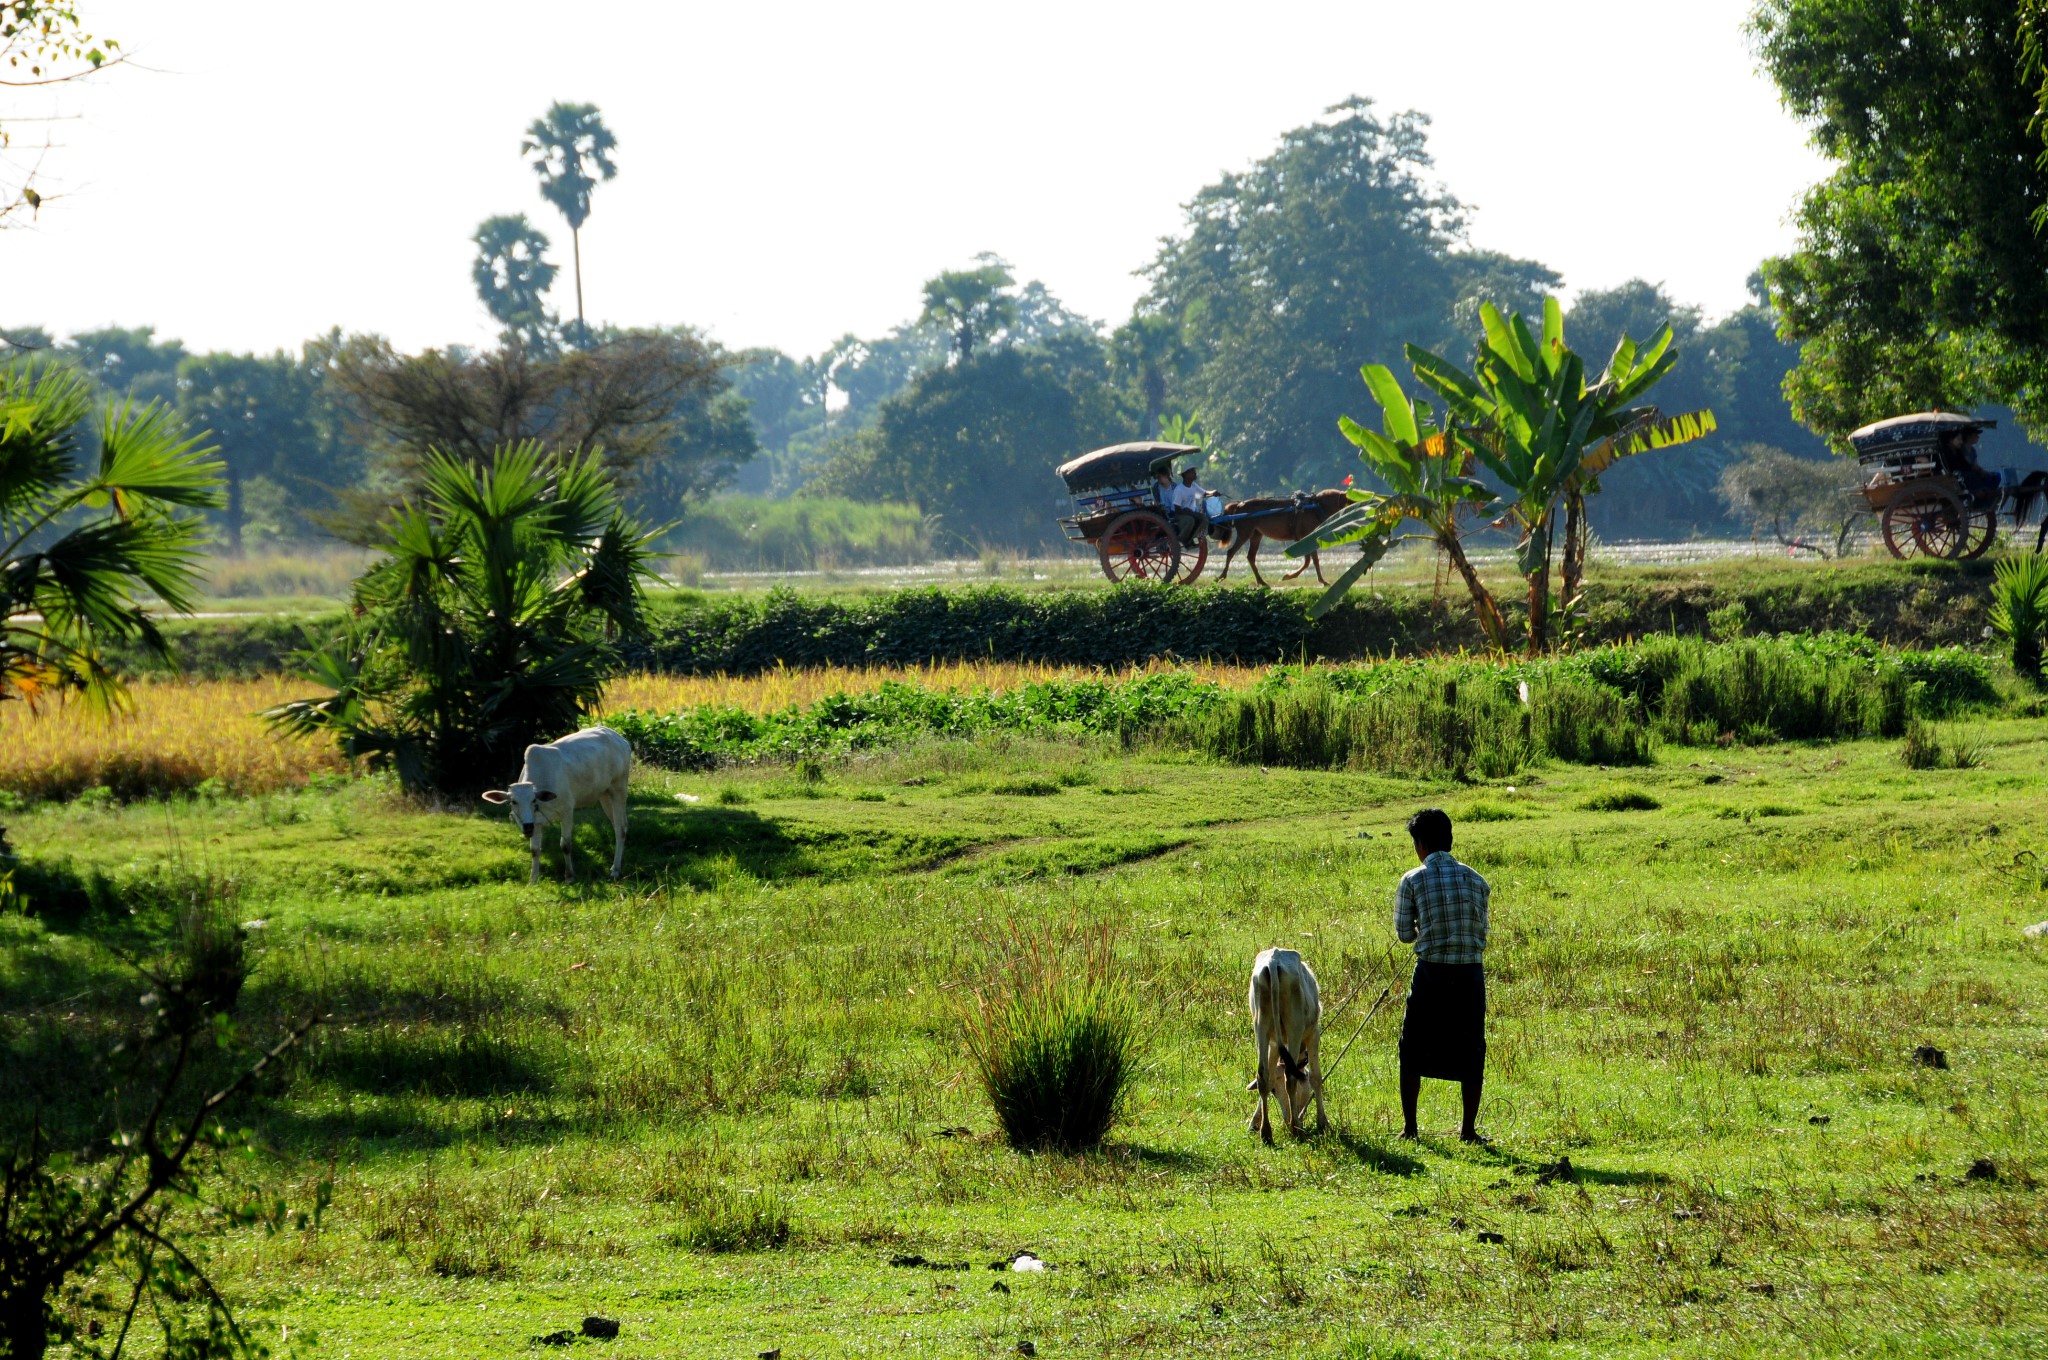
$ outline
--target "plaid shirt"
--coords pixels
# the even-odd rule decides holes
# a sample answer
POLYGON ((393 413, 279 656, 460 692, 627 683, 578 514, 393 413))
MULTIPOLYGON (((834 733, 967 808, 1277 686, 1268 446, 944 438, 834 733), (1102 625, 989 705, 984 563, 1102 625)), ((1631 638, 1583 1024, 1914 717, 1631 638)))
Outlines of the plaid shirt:
POLYGON ((1456 860, 1448 851, 1438 851, 1401 878, 1396 894, 1395 927, 1399 940, 1413 943, 1417 958, 1434 963, 1461 964, 1482 963, 1487 941, 1490 886, 1480 874, 1456 860))

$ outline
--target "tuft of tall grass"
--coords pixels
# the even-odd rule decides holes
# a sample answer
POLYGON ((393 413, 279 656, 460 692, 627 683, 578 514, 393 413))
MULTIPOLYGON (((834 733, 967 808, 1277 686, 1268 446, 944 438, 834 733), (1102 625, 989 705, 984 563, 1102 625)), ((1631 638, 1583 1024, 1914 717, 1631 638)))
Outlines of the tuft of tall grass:
POLYGON ((1914 718, 1907 726, 1898 754, 1901 762, 1909 769, 1922 770, 1941 768, 1970 769, 1979 767, 1983 763, 1984 751, 1981 741, 1962 738, 1945 741, 1932 725, 1914 718))
POLYGON ((1622 785, 1599 792, 1580 803, 1582 810, 1616 812, 1633 811, 1652 811, 1660 809, 1662 805, 1658 799, 1641 789, 1626 785, 1622 785))
POLYGON ((964 1017, 969 1050, 998 1125, 1013 1149, 1076 1152, 1099 1146, 1123 1112, 1138 1069, 1139 1031, 1136 1001, 1113 959, 1113 938, 1107 929, 1034 933, 1013 925, 997 941, 998 960, 990 978, 976 991, 964 1017))
POLYGON ((699 1252, 723 1254, 780 1249, 789 1243, 792 1236, 791 1218, 785 1205, 771 1189, 743 1193, 717 1186, 693 1197, 679 1228, 671 1236, 672 1243, 699 1252))

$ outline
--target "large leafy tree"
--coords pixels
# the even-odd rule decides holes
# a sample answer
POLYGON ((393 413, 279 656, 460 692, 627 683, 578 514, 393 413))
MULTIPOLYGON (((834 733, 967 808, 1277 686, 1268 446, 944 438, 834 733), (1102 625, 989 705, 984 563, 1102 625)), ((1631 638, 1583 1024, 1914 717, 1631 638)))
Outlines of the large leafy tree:
POLYGON ((1067 510, 1054 467, 1081 451, 1122 438, 1129 421, 1108 384, 1098 341, 1093 365, 1079 359, 1072 347, 1005 347, 923 373, 882 405, 874 420, 813 484, 818 490, 863 499, 913 503, 941 518, 956 543, 973 546, 1041 544, 1057 537, 1056 518, 1067 510))
POLYGON ((1438 345, 1449 338, 1449 317, 1460 292, 1460 276, 1449 256, 1463 226, 1459 203, 1425 177, 1431 165, 1425 142, 1426 117, 1412 112, 1381 118, 1365 98, 1353 98, 1331 109, 1326 120, 1287 132, 1274 152, 1244 172, 1226 174, 1186 205, 1186 231, 1165 244, 1147 270, 1151 288, 1143 310, 1176 319, 1191 350, 1190 372, 1176 400, 1201 412, 1232 456, 1218 474, 1233 479, 1240 491, 1287 490, 1324 481, 1337 473, 1342 447, 1330 419, 1349 399, 1361 364, 1397 360, 1406 338, 1438 345))
POLYGON ((584 308, 580 258, 580 230, 590 215, 592 194, 598 183, 615 178, 618 169, 612 157, 618 143, 594 104, 554 103, 543 117, 532 121, 520 146, 539 179, 541 196, 561 213, 571 229, 577 308, 577 343, 583 343, 589 334, 584 308))
POLYGON ((1143 411, 1142 429, 1147 433, 1159 429, 1165 415, 1170 386, 1189 356, 1179 317, 1159 313, 1141 311, 1111 335, 1110 350, 1117 378, 1127 383, 1143 411))
POLYGON ((2048 201, 2048 171, 2039 162, 2037 82, 2027 79, 2022 16, 2038 17, 2039 6, 2004 0, 1762 0, 1751 19, 1751 35, 1791 111, 1811 124, 1814 142, 1837 169, 1807 194, 1797 213, 1800 238, 1795 252, 1766 266, 1785 337, 1801 343, 1801 364, 1787 384, 1795 410, 1806 425, 1836 440, 1866 420, 1926 407, 2006 402, 2031 426, 2048 419, 2048 240, 2035 222, 2048 201))
POLYGON ((492 216, 480 224, 472 240, 478 251, 472 265, 472 280, 487 311, 498 322, 507 341, 544 349, 552 345, 559 326, 544 300, 559 271, 545 256, 551 242, 522 214, 492 216))
POLYGON ((168 407, 109 401, 96 409, 92 383, 75 369, 42 361, 20 361, 0 371, 0 699, 29 701, 72 690, 102 709, 125 702, 125 690, 104 655, 108 644, 137 644, 163 657, 168 650, 148 608, 148 596, 177 612, 192 609, 205 530, 194 511, 219 505, 220 465, 197 440, 186 436, 168 407))
POLYGON ((551 449, 604 452, 606 464, 625 486, 656 478, 677 497, 699 495, 727 477, 759 448, 740 405, 718 406, 729 385, 730 356, 693 333, 680 330, 597 333, 585 349, 542 354, 517 343, 481 354, 452 349, 401 355, 382 339, 359 337, 340 347, 333 363, 333 382, 377 456, 374 478, 350 497, 337 527, 355 539, 365 537, 395 501, 420 489, 439 454, 475 464, 488 463, 500 447, 534 440, 551 449))
MULTIPOLYGON (((214 353, 187 357, 178 368, 178 409, 192 427, 209 431, 227 478, 222 531, 229 552, 243 551, 253 487, 302 505, 328 502, 332 487, 354 469, 336 445, 336 429, 317 359, 282 351, 269 355, 214 353)), ((300 526, 274 523, 267 526, 273 533, 300 526)))
POLYGON ((642 632, 641 597, 649 534, 623 511, 617 488, 596 455, 551 456, 531 442, 495 451, 483 464, 441 453, 431 456, 419 494, 392 512, 380 528, 384 556, 356 585, 353 606, 360 623, 311 659, 311 678, 331 692, 280 706, 267 715, 284 730, 302 736, 331 734, 348 756, 394 769, 408 789, 460 795, 501 781, 517 768, 525 745, 573 732, 621 664, 615 643, 642 632))
POLYGON ((96 379, 108 392, 125 395, 139 402, 160 401, 168 403, 177 400, 177 370, 190 353, 178 339, 158 340, 154 326, 128 328, 111 326, 71 334, 62 349, 73 362, 96 379))

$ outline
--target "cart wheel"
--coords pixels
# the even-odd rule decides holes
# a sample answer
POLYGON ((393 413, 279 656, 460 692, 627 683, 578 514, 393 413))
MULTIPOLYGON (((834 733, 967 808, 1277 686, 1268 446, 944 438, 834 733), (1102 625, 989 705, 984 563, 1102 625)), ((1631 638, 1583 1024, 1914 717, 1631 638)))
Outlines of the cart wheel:
POLYGON ((1994 507, 1989 509, 1974 509, 1967 515, 1966 528, 1967 541, 1960 557, 1965 560, 1975 559, 1983 555, 1998 537, 1998 509, 1994 507))
POLYGON ((1962 557, 1969 544, 1970 526, 1968 514, 1956 499, 1944 491, 1930 490, 1917 498, 1910 507, 1912 536, 1922 552, 1931 557, 1952 560, 1962 557))
POLYGON ((1197 533, 1192 546, 1182 547, 1180 559, 1180 572, 1177 579, 1180 584, 1192 584, 1201 576, 1207 561, 1209 546, 1206 535, 1197 533))
POLYGON ((1164 518, 1149 510, 1130 511, 1112 521, 1098 540, 1098 551, 1104 573, 1113 583, 1132 579, 1170 583, 1177 578, 1180 560, 1180 548, 1164 518))
POLYGON ((1913 533, 1913 525, 1919 502, 1902 499, 1895 499, 1883 509, 1881 517, 1881 531, 1883 540, 1888 550, 1897 559, 1908 559, 1920 550, 1913 533))

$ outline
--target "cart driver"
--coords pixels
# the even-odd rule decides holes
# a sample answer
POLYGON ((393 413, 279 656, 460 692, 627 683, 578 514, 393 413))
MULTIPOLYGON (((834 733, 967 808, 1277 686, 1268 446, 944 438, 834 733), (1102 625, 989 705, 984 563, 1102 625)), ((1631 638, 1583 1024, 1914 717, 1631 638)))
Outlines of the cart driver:
MULTIPOLYGON (((1189 485, 1175 480, 1173 470, 1170 464, 1160 470, 1157 492, 1160 503, 1167 514, 1170 526, 1177 540, 1184 545, 1192 544, 1206 517, 1201 514, 1201 507, 1189 485)), ((1192 469, 1185 475, 1192 476, 1192 469)))
POLYGON ((1181 470, 1181 485, 1176 488, 1177 500, 1176 509, 1195 515, 1194 534, 1208 534, 1212 531, 1206 502, 1212 493, 1198 483, 1196 466, 1190 465, 1181 470))
POLYGON ((1979 429, 1972 427, 1965 430, 1944 436, 1942 442, 1951 468, 1972 498, 1977 499, 1997 490, 2000 485, 2000 479, 1997 473, 1982 467, 1978 458, 1979 429))

